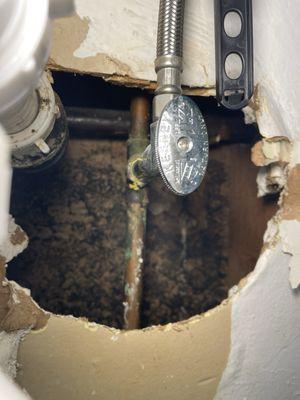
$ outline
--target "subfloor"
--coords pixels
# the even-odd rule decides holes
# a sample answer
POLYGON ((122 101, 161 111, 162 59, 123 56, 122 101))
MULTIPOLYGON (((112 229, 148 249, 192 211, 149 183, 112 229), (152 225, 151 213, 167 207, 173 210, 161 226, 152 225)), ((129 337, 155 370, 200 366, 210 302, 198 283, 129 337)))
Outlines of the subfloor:
MULTIPOLYGON (((12 196, 12 213, 30 237, 29 248, 8 266, 8 277, 31 289, 33 298, 45 309, 60 314, 69 314, 119 328, 123 326, 123 294, 125 258, 126 206, 125 196, 126 184, 126 141, 72 139, 63 163, 54 171, 38 175, 15 175, 12 196)), ((253 268, 259 253, 266 222, 275 211, 275 202, 256 199, 256 168, 250 164, 250 146, 245 144, 232 144, 212 149, 207 174, 200 190, 187 198, 177 197, 166 190, 160 180, 156 180, 149 189, 150 205, 149 204, 142 313, 142 326, 178 321, 210 309, 227 297, 228 289, 253 268)))

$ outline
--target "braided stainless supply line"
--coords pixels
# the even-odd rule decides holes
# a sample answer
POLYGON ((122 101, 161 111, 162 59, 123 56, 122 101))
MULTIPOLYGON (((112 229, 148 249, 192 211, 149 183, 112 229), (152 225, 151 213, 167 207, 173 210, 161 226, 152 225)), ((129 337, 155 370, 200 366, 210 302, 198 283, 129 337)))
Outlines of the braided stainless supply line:
POLYGON ((143 153, 135 158, 134 178, 137 185, 142 187, 159 174, 167 187, 174 193, 178 195, 186 195, 191 193, 199 187, 206 169, 208 158, 208 140, 207 131, 203 117, 197 105, 189 98, 181 95, 181 81, 183 46, 183 28, 184 22, 185 0, 160 0, 157 42, 157 56, 155 62, 155 68, 157 75, 157 85, 153 102, 153 121, 150 126, 150 144, 143 153))
POLYGON ((182 47, 184 15, 185 0, 161 0, 160 4, 158 25, 157 44, 157 57, 168 55, 182 57, 182 47))
POLYGON ((184 11, 185 7, 185 0, 160 0, 158 24, 157 43, 157 57, 155 61, 155 68, 157 75, 157 88, 155 92, 155 97, 153 103, 153 120, 156 121, 160 116, 166 104, 176 96, 181 94, 181 80, 182 64, 183 42, 184 11))

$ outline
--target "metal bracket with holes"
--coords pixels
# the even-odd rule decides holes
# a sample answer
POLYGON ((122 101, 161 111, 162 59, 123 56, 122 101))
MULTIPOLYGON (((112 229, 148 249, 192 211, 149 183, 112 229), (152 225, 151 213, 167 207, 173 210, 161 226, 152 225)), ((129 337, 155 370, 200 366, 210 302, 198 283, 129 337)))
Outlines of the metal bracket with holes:
POLYGON ((233 110, 241 109, 247 105, 253 93, 253 44, 252 21, 252 0, 215 0, 215 37, 216 59, 216 82, 217 98, 220 103, 227 108, 233 110))

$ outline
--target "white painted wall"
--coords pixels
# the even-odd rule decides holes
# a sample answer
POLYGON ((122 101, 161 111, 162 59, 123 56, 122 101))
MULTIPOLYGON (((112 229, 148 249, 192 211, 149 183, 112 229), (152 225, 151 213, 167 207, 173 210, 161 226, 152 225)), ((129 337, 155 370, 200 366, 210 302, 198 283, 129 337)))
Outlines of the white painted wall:
POLYGON ((282 245, 278 244, 275 248, 268 249, 261 257, 252 276, 245 287, 237 296, 233 303, 232 312, 232 326, 231 349, 229 360, 221 381, 215 400, 292 400, 300 398, 300 291, 293 291, 289 283, 289 270, 288 265, 290 256, 283 253, 282 245))
POLYGON ((255 80, 259 87, 259 97, 261 104, 261 110, 257 115, 260 131, 267 136, 287 136, 292 139, 300 139, 300 82, 298 78, 300 67, 300 26, 299 22, 300 14, 300 0, 253 0, 254 22, 254 43, 255 65, 255 80))
MULTIPOLYGON (((76 0, 76 10, 80 17, 89 20, 89 30, 85 39, 74 54, 75 57, 84 58, 90 57, 100 54, 104 54, 120 63, 127 66, 127 72, 132 78, 151 80, 156 80, 156 75, 154 69, 154 62, 156 51, 156 38, 159 0, 113 0, 109 1, 103 0, 76 0)), ((187 27, 184 38, 184 66, 183 83, 196 87, 200 81, 202 86, 214 86, 214 50, 213 0, 188 0, 186 4, 186 15, 187 27)))
MULTIPOLYGON (((255 81, 259 88, 260 111, 256 113, 262 135, 275 136, 284 135, 294 139, 300 136, 300 103, 298 99, 300 92, 300 82, 298 78, 300 67, 299 51, 300 47, 300 0, 253 0, 255 81)), ((159 0, 109 0, 76 0, 76 9, 80 17, 89 21, 88 34, 73 55, 82 59, 102 53, 117 61, 116 73, 126 74, 133 78, 151 80, 156 80, 153 65, 155 55, 157 20, 159 0)), ((184 64, 183 83, 190 86, 203 87, 212 87, 215 83, 214 52, 214 33, 213 0, 186 0, 186 10, 184 44, 184 64)), ((105 64, 98 68, 106 73, 105 64)))

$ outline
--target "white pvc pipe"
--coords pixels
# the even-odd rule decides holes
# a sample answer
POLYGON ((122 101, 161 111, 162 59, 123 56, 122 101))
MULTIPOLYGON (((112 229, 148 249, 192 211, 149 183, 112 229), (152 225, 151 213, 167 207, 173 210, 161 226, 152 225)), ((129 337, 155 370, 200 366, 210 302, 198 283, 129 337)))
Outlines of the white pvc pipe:
POLYGON ((9 139, 4 130, 0 124, 0 182, 1 186, 0 195, 0 245, 6 240, 8 233, 9 210, 10 198, 11 183, 12 175, 12 171, 10 163, 10 146, 9 139))
POLYGON ((0 112, 0 120, 2 115, 12 109, 18 104, 22 103, 31 91, 36 88, 48 59, 50 51, 52 22, 52 17, 64 16, 67 11, 71 11, 73 7, 73 0, 33 0, 0 0, 0 112))
POLYGON ((27 99, 33 99, 32 94, 40 79, 49 56, 51 40, 51 18, 64 16, 73 9, 73 0, 0 0, 0 125, 0 160, 0 245, 7 237, 12 172, 10 162, 10 143, 2 125, 6 124, 13 131, 23 128, 23 124, 29 124, 36 113, 36 102, 27 99))

